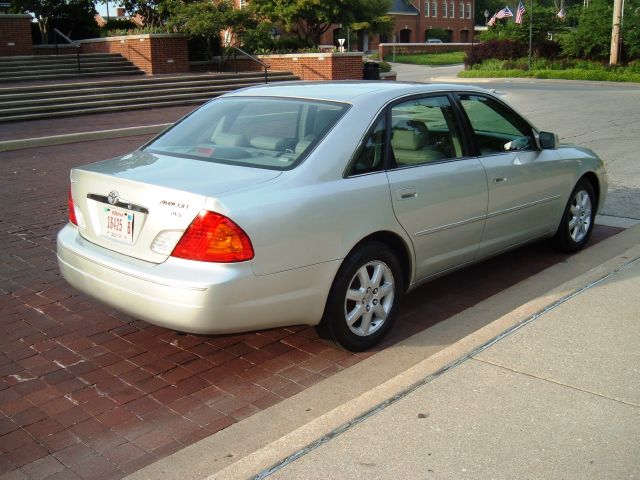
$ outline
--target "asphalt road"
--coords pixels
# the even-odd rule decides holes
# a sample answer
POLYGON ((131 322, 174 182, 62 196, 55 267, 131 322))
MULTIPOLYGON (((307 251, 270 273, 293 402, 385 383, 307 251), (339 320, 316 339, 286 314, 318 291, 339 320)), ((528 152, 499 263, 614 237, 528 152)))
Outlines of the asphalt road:
POLYGON ((609 195, 601 214, 640 219, 640 162, 638 158, 640 150, 640 85, 627 83, 563 81, 526 79, 456 79, 456 74, 461 70, 461 66, 442 67, 428 67, 409 65, 393 64, 393 68, 398 74, 398 80, 423 82, 442 81, 471 84, 494 90, 504 99, 515 107, 540 129, 557 133, 562 142, 577 144, 594 150, 606 163, 609 175, 609 195))

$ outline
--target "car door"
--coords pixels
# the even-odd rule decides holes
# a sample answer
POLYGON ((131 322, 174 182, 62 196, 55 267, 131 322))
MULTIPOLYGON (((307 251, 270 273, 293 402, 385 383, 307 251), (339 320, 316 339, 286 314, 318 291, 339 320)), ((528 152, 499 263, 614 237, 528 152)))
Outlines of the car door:
POLYGON ((471 261, 475 257, 484 226, 487 207, 487 181, 485 171, 478 159, 467 155, 467 150, 450 97, 444 94, 412 98, 392 105, 389 112, 389 162, 388 177, 393 208, 396 217, 413 242, 415 253, 415 269, 416 281, 471 261))
POLYGON ((538 150, 531 126, 506 105, 491 97, 479 94, 460 94, 458 97, 469 122, 479 158, 487 173, 489 195, 486 225, 477 257, 483 257, 548 233, 555 229, 558 209, 562 207, 562 193, 566 188, 569 165, 558 160, 555 150, 538 150))

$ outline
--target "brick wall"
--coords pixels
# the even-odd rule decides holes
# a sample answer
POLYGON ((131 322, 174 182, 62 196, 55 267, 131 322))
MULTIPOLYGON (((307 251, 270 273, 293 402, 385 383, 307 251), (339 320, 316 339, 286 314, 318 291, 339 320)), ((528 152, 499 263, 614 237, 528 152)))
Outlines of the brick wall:
MULTIPOLYGON (((434 44, 412 43, 395 43, 395 50, 396 54, 432 53, 448 52, 453 51, 463 51, 468 52, 471 48, 472 44, 468 43, 452 43, 434 44)), ((378 48, 378 52, 381 60, 384 59, 391 62, 394 46, 394 44, 390 43, 381 43, 378 48)))
POLYGON ((32 55, 33 51, 31 29, 31 21, 32 17, 29 15, 20 15, 0 14, 0 56, 32 55))
POLYGON ((81 53, 116 53, 120 54, 146 73, 151 74, 184 73, 189 71, 187 38, 179 35, 167 34, 147 34, 145 35, 137 35, 84 40, 80 41, 81 47, 81 53))
POLYGON ((270 70, 279 70, 290 71, 304 80, 345 80, 352 79, 357 80, 362 79, 363 59, 362 53, 323 53, 321 54, 298 54, 276 55, 267 55, 259 57, 262 61, 270 65, 270 70))
MULTIPOLYGON (((350 52, 352 53, 324 53, 302 54, 262 55, 256 57, 269 66, 268 71, 289 71, 305 80, 361 80, 363 72, 363 53, 350 52)), ((237 62, 238 71, 263 71, 263 67, 257 63, 246 58, 238 57, 237 62)), ((209 64, 205 65, 195 65, 191 70, 198 71, 217 71, 217 65, 209 64)), ((235 71, 233 57, 225 64, 225 71, 235 71)))

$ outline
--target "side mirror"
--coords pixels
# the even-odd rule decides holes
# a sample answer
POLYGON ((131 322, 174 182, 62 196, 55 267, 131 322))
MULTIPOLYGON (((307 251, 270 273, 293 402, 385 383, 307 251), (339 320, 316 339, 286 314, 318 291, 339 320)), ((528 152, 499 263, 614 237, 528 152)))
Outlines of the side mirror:
POLYGON ((553 133, 541 131, 538 136, 538 142, 541 149, 555 149, 558 142, 557 135, 553 133))

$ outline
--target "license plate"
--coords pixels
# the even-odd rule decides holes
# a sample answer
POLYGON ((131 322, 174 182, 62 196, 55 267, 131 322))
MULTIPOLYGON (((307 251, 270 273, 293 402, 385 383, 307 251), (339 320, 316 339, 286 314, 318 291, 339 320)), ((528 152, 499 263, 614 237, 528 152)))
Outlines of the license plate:
POLYGON ((103 214, 103 231, 106 236, 116 240, 133 244, 134 221, 135 217, 133 212, 120 208, 111 206, 109 207, 104 207, 103 214))

